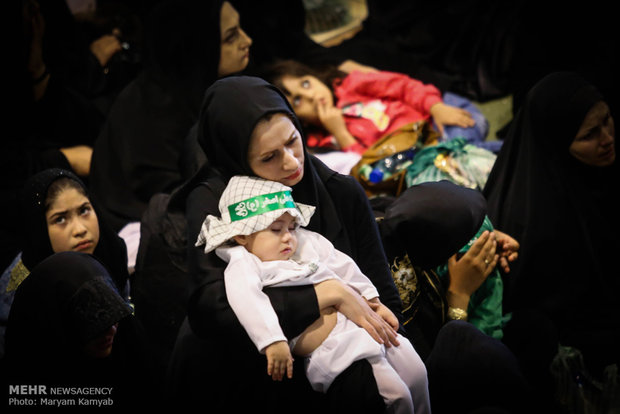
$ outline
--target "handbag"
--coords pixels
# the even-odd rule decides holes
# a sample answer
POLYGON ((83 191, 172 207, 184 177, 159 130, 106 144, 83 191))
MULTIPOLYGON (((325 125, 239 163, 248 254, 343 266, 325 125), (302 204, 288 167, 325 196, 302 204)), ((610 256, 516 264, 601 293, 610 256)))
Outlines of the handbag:
POLYGON ((406 188, 405 179, 406 168, 416 150, 425 146, 436 145, 439 141, 440 136, 428 121, 418 121, 407 124, 384 136, 365 151, 357 164, 352 168, 350 173, 362 186, 369 197, 382 195, 397 196, 406 188), (370 174, 382 163, 393 162, 395 157, 406 153, 409 152, 410 157, 404 158, 405 162, 394 166, 395 168, 378 180, 370 174))

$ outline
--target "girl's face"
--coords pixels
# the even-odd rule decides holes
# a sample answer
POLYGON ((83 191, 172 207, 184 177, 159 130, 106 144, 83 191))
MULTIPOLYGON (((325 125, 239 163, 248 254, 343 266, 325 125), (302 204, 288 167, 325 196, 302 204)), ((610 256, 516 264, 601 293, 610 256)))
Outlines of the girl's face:
POLYGON ((284 88, 290 93, 287 97, 296 114, 301 120, 314 125, 321 125, 318 106, 320 105, 327 107, 333 106, 333 96, 331 91, 327 85, 314 76, 309 75, 298 77, 287 75, 281 79, 284 88))
POLYGON ((570 146, 569 151, 575 158, 583 163, 591 166, 602 167, 608 166, 614 163, 615 159, 615 131, 613 118, 611 116, 609 108, 605 102, 601 101, 594 105, 586 115, 582 124, 576 136, 570 146))
POLYGON ((90 357, 97 359, 106 357, 110 355, 112 351, 114 338, 116 334, 118 326, 118 323, 109 328, 103 333, 99 336, 90 341, 85 345, 84 350, 85 354, 90 357))
POLYGON ((297 248, 297 237, 296 232, 298 225, 293 217, 289 213, 285 213, 270 225, 267 229, 245 236, 236 236, 235 240, 262 261, 288 260, 295 252, 297 248))
POLYGON ((301 135, 294 125, 290 118, 283 114, 276 114, 267 120, 261 120, 255 127, 251 137, 248 152, 248 160, 251 170, 258 176, 267 180, 275 181, 290 187, 294 186, 302 180, 304 172, 304 159, 303 144, 301 135))
POLYGON ((252 40, 241 28, 239 24, 239 14, 229 2, 224 2, 221 9, 220 24, 221 34, 220 57, 218 71, 218 76, 221 77, 240 72, 246 68, 249 62, 249 52, 252 40))
POLYGON ((66 251, 78 251, 92 254, 97 246, 99 239, 99 228, 97 216, 88 198, 73 188, 67 188, 60 193, 50 206, 46 214, 46 219, 50 241, 52 248, 55 253, 66 251))

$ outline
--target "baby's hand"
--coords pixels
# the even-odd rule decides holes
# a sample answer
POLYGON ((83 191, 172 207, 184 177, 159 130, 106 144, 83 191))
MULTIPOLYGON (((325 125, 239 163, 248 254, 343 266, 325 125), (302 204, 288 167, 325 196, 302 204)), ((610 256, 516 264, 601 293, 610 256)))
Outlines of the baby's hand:
POLYGON ((281 381, 283 379, 285 372, 288 379, 292 378, 293 372, 293 358, 288 343, 284 341, 279 341, 273 343, 266 347, 265 352, 267 359, 267 369, 268 375, 272 376, 273 380, 281 381))

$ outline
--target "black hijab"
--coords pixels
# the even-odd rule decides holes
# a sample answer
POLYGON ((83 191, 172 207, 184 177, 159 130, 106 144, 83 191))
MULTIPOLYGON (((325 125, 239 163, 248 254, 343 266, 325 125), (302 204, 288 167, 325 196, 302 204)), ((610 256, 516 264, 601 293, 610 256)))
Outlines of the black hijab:
MULTIPOLYGON (((57 168, 50 168, 33 175, 25 184, 21 193, 20 202, 22 221, 26 227, 22 235, 22 262, 29 271, 46 258, 54 254, 49 237, 47 222, 45 217, 46 209, 45 203, 50 185, 55 181, 62 178, 68 178, 75 181, 81 186, 88 197, 88 192, 84 184, 76 175, 69 171, 57 168)), ((94 255, 104 263, 110 271, 119 290, 123 291, 129 276, 128 272, 127 253, 125 242, 107 226, 103 217, 99 212, 96 205, 90 200, 98 219, 100 236, 94 255)))
POLYGON ((147 17, 145 24, 144 70, 149 78, 180 97, 191 107, 196 116, 207 87, 217 79, 220 53, 220 16, 223 0, 165 0, 156 5, 147 17))
POLYGON ((486 215, 486 201, 480 192, 460 186, 444 180, 437 182, 429 182, 412 186, 405 190, 386 210, 384 218, 380 222, 380 227, 388 257, 401 256, 406 253, 414 265, 426 269, 434 268, 444 263, 473 237, 480 228, 486 215))
MULTIPOLYGON (((253 129, 259 121, 269 114, 282 113, 289 116, 303 138, 303 129, 285 96, 278 88, 259 78, 247 76, 233 76, 216 81, 206 92, 198 127, 198 141, 207 156, 207 163, 198 174, 199 177, 219 175, 227 182, 230 177, 240 174, 254 176, 247 159, 248 150, 253 129)), ((350 247, 346 238, 346 234, 330 196, 324 184, 334 172, 307 152, 304 139, 304 175, 301 181, 293 187, 295 199, 299 202, 315 206, 316 210, 307 229, 320 233, 329 239, 341 250, 350 251, 350 247)))
POLYGON ((615 258, 620 248, 618 237, 618 161, 610 167, 590 167, 576 160, 568 151, 589 109, 604 98, 590 83, 575 73, 558 72, 547 75, 531 89, 513 122, 483 192, 488 201, 490 217, 496 227, 514 237, 521 245, 518 259, 511 266, 511 273, 506 277, 504 304, 507 311, 527 307, 536 307, 546 312, 559 326, 562 341, 576 341, 578 348, 614 343, 608 333, 618 329, 620 304, 616 295, 620 283, 615 258))
POLYGON ((120 295, 104 265, 91 255, 78 252, 61 252, 47 258, 37 265, 17 289, 8 319, 6 338, 6 359, 9 363, 10 373, 29 383, 40 381, 57 381, 61 384, 65 379, 73 386, 81 380, 86 382, 97 378, 98 371, 91 371, 95 363, 84 356, 82 349, 87 342, 102 334, 113 325, 132 314, 131 308, 120 295), (77 374, 88 375, 87 380, 77 374))
POLYGON ((154 6, 145 24, 143 71, 115 99, 94 147, 89 184, 93 195, 103 209, 115 231, 120 231, 127 223, 140 221, 153 194, 170 192, 185 181, 182 164, 184 141, 198 117, 202 100, 207 87, 217 79, 220 56, 220 20, 222 1, 182 0, 165 0, 154 6))

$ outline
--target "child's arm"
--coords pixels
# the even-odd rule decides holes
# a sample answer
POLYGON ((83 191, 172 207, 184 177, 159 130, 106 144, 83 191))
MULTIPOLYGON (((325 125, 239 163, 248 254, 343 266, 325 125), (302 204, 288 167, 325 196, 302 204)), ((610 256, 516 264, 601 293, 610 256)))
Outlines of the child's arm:
POLYGON ((467 110, 446 104, 442 102, 438 102, 430 108, 430 113, 442 136, 444 132, 444 126, 449 125, 455 125, 463 128, 474 127, 475 122, 471 115, 467 110))
POLYGON ((281 381, 285 374, 290 379, 293 375, 293 359, 287 341, 279 341, 271 344, 265 348, 265 352, 267 359, 267 373, 271 376, 274 381, 281 381))

